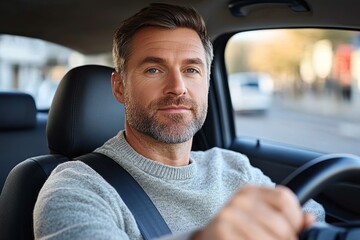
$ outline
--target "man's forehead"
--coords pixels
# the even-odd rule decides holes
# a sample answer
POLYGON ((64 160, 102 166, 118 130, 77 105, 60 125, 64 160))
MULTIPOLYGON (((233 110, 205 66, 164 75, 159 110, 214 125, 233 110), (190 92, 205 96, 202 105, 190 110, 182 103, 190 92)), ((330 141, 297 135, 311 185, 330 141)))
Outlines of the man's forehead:
POLYGON ((198 34, 193 29, 187 28, 179 28, 169 29, 157 27, 146 27, 141 29, 136 33, 134 34, 133 39, 134 47, 142 47, 159 48, 166 47, 166 45, 179 45, 185 49, 198 48, 203 48, 202 43, 200 38, 198 34))
POLYGON ((203 45, 198 34, 194 30, 186 28, 166 29, 162 28, 148 27, 138 31, 134 36, 132 43, 132 54, 141 55, 141 58, 145 59, 148 58, 154 58, 165 59, 172 54, 179 58, 185 61, 199 62, 203 62, 205 59, 205 50, 203 45))

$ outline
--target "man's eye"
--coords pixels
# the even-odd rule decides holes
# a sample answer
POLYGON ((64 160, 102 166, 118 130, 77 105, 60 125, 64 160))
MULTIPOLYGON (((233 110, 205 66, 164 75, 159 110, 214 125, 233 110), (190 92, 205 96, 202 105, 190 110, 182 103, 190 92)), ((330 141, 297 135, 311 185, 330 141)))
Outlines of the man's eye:
POLYGON ((186 69, 187 74, 188 73, 193 73, 191 74, 195 73, 199 73, 199 71, 197 69, 193 68, 190 68, 186 69))
POLYGON ((153 74, 160 72, 159 71, 159 70, 155 68, 151 68, 146 71, 147 72, 153 74))

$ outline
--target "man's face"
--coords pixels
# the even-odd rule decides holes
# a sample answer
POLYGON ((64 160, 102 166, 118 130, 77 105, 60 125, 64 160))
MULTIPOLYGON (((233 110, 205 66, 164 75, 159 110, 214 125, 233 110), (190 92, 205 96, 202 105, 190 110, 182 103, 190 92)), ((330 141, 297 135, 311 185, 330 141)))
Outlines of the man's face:
POLYGON ((152 27, 148 27, 141 30, 135 34, 131 44, 131 52, 127 62, 124 87, 124 101, 127 120, 130 127, 161 142, 171 144, 186 142, 200 129, 205 120, 207 109, 208 81, 208 75, 204 48, 199 37, 195 31, 185 28, 179 28, 172 30, 152 27))

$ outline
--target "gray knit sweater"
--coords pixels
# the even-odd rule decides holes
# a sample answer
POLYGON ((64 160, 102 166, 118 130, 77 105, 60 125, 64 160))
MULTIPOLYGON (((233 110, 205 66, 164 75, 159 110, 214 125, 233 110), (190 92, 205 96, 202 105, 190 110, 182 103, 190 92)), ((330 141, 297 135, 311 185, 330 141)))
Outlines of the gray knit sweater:
MULTIPOLYGON (((215 148, 202 152, 191 152, 191 164, 181 167, 174 167, 161 164, 140 155, 127 143, 124 137, 124 132, 120 131, 118 135, 108 141, 96 151, 104 154, 113 159, 131 174, 142 187, 154 203, 170 228, 175 235, 165 239, 186 239, 191 231, 204 226, 225 203, 239 187, 247 183, 275 186, 259 169, 251 167, 247 158, 243 155, 231 151, 215 148)), ((108 184, 101 176, 84 163, 76 161, 61 164, 54 170, 40 192, 34 210, 34 231, 36 239, 129 239, 134 240, 142 238, 133 216, 113 187, 108 184)), ((320 222, 324 220, 324 209, 312 200, 305 205, 305 211, 314 212, 320 222)))

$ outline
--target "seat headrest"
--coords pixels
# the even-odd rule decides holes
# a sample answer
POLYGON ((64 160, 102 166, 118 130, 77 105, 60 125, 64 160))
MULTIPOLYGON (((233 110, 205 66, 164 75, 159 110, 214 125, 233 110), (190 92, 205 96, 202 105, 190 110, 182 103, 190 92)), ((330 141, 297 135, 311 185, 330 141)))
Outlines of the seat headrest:
POLYGON ((61 154, 66 156, 72 158, 88 153, 101 146, 107 140, 117 134, 119 130, 124 129, 125 123, 125 114, 124 107, 113 97, 111 85, 111 74, 114 70, 113 68, 95 65, 87 65, 72 69, 64 76, 59 85, 50 108, 47 130, 48 145, 51 153, 61 154))
POLYGON ((37 111, 35 102, 32 96, 28 94, 20 92, 0 92, 0 130, 10 130, 19 129, 32 128, 36 126, 36 117, 37 111))

